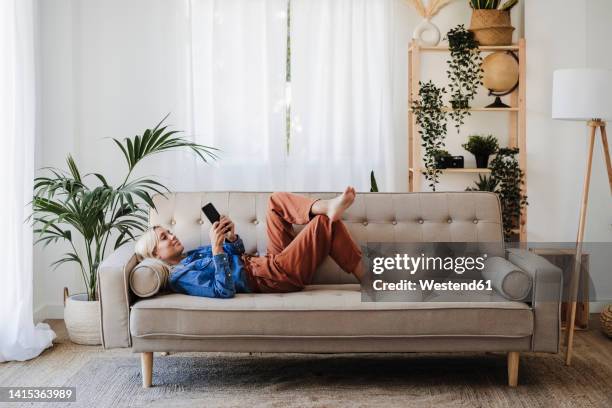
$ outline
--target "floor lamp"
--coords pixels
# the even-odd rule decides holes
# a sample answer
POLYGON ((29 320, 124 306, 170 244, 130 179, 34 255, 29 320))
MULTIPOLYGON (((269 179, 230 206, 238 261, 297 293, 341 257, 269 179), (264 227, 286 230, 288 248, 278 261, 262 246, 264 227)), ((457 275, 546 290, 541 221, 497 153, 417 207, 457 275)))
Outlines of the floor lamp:
POLYGON ((590 130, 589 135, 588 153, 579 220, 574 267, 571 278, 569 298, 570 306, 568 319, 566 325, 566 358, 565 362, 568 367, 571 363, 579 278, 581 269, 582 249, 586 219, 593 153, 597 129, 600 130, 610 189, 612 193, 612 168, 606 131, 606 120, 612 119, 612 70, 604 69, 588 69, 571 69, 555 70, 553 79, 552 118, 556 119, 586 122, 590 130))

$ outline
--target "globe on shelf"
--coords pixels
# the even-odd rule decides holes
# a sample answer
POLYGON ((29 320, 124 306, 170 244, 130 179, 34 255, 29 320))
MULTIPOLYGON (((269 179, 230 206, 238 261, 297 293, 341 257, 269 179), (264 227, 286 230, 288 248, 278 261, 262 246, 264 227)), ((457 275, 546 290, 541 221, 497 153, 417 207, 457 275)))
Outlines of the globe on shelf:
POLYGON ((501 97, 512 93, 517 87, 519 83, 519 65, 518 58, 512 51, 506 51, 502 52, 493 52, 484 59, 482 64, 483 74, 483 84, 489 90, 489 94, 496 97, 495 102, 487 106, 487 108, 500 107, 510 107, 501 101, 501 97))

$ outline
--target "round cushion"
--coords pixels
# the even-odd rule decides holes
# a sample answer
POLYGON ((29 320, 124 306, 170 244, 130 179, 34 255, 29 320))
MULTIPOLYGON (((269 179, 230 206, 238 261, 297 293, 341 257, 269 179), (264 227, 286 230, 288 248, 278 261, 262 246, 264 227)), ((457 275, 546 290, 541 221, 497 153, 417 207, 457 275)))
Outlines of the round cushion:
POLYGON ((490 257, 485 262, 485 266, 482 272, 483 278, 491 280, 491 286, 502 296, 510 300, 517 301, 521 301, 526 299, 530 293, 532 285, 532 280, 530 275, 518 267, 502 257, 490 257))
POLYGON ((168 266, 163 262, 159 260, 151 258, 145 259, 135 266, 130 275, 129 281, 131 290, 138 296, 143 298, 153 296, 167 287, 169 272, 168 266))

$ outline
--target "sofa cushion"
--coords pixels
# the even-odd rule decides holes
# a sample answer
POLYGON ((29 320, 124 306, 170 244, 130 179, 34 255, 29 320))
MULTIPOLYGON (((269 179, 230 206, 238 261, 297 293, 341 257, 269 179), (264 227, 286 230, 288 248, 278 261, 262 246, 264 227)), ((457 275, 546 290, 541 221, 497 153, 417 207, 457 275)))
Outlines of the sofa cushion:
POLYGON ((156 259, 146 258, 137 265, 136 265, 130 274, 130 287, 133 293, 142 298, 151 297, 167 288, 169 269, 167 265, 161 261, 156 259))
POLYGON ((231 299, 217 299, 189 296, 175 293, 141 300, 132 305, 130 324, 131 334, 136 337, 159 338, 279 337, 384 337, 447 336, 528 337, 533 333, 533 318, 531 308, 524 303, 508 301, 497 295, 491 295, 488 302, 362 302, 358 284, 338 285, 311 285, 301 292, 281 294, 240 294, 231 299))
POLYGON ((505 259, 500 257, 490 257, 485 262, 485 267, 482 272, 483 277, 491 281, 491 285, 496 291, 509 300, 520 301, 525 300, 528 296, 531 290, 532 284, 532 280, 531 276, 517 266, 505 259))

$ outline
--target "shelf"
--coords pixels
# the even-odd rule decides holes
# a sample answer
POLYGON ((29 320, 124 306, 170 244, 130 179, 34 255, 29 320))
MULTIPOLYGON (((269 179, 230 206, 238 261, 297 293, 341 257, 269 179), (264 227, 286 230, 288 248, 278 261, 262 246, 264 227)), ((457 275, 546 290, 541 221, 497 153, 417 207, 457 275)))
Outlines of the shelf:
MULTIPOLYGON (((500 108, 486 108, 488 98, 472 102, 483 106, 471 107, 467 113, 476 112, 498 112, 498 122, 507 122, 508 134, 508 145, 520 149, 518 156, 519 165, 527 179, 526 106, 526 42, 524 38, 519 38, 517 43, 501 46, 481 46, 477 48, 484 54, 489 54, 493 52, 512 52, 518 57, 519 65, 519 76, 518 87, 505 100, 510 107, 500 108)), ((448 59, 450 55, 450 50, 447 42, 434 46, 428 46, 417 41, 409 45, 408 60, 408 109, 411 105, 418 94, 420 80, 423 69, 422 60, 437 52, 437 58, 448 59)), ((422 142, 417 121, 417 115, 409 108, 407 113, 408 121, 408 166, 409 170, 408 191, 420 191, 425 185, 423 163, 421 159, 423 152, 422 142)), ((471 179, 477 175, 490 175, 490 169, 465 168, 463 169, 440 169, 438 175, 450 178, 449 183, 455 177, 459 177, 471 179)), ((517 233, 521 242, 527 241, 527 208, 523 208, 520 217, 521 228, 512 232, 517 233)), ((445 101, 448 105, 442 107, 443 112, 454 112, 449 101, 445 101)), ((471 114, 472 121, 479 121, 482 116, 478 114, 471 114)), ((521 191, 526 192, 527 187, 526 181, 521 186, 521 191)))
MULTIPOLYGON (((485 168, 448 168, 446 169, 439 169, 441 172, 446 173, 469 173, 486 174, 491 173, 491 169, 485 168)), ((425 168, 421 168, 419 169, 421 172, 425 172, 426 170, 425 168)), ((414 173, 414 169, 410 168, 409 171, 414 173)))
MULTIPOLYGON (((498 51, 519 51, 519 46, 515 44, 504 46, 482 46, 478 47, 480 51, 489 51, 493 52, 498 51)), ((449 48, 446 44, 446 46, 417 46, 420 51, 444 52, 449 52, 449 48)), ((413 45, 411 45, 409 50, 412 50, 413 45)))
MULTIPOLYGON (((476 112, 518 112, 520 108, 516 107, 502 108, 487 108, 481 107, 483 108, 473 108, 467 109, 467 111, 476 112)), ((443 106, 442 111, 447 112, 448 112, 455 110, 449 107, 444 107, 443 106)), ((412 108, 409 108, 409 111, 412 112, 412 108)))

